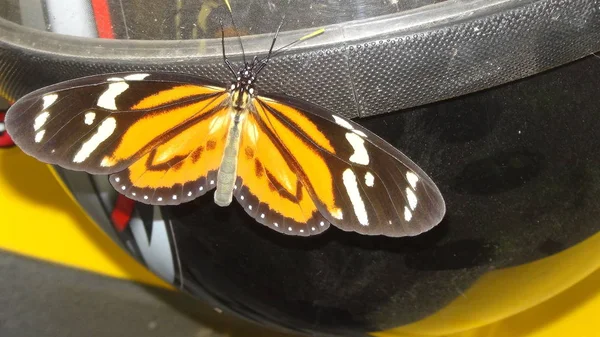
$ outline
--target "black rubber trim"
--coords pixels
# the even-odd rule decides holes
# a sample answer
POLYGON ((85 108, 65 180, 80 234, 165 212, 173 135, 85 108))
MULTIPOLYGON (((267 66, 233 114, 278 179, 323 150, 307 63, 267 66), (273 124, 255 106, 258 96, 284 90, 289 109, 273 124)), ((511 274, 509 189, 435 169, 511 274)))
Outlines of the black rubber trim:
MULTIPOLYGON (((458 96, 523 78, 575 60, 600 50, 600 1, 587 0, 501 1, 449 1, 389 16, 328 26, 325 34, 306 42, 273 61, 260 79, 259 88, 265 92, 280 92, 312 102, 349 117, 375 115, 458 96)), ((59 81, 91 74, 127 70, 156 69, 198 74, 228 83, 230 79, 221 59, 220 40, 192 41, 145 41, 85 39, 42 32, 26 28, 0 19, 0 94, 13 100, 34 89, 59 81)), ((270 35, 256 35, 242 38, 248 54, 263 54, 269 45, 270 35)), ((307 30, 282 33, 282 44, 304 35, 307 30)), ((234 41, 229 41, 228 48, 233 60, 239 60, 239 48, 234 41)))

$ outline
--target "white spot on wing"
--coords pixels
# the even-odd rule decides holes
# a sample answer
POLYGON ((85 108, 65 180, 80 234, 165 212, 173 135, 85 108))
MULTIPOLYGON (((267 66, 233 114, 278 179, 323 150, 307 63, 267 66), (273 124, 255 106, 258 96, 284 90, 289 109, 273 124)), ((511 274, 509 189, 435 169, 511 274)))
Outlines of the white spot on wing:
POLYGON ((96 114, 93 112, 87 112, 84 117, 84 123, 87 125, 92 125, 94 121, 96 114))
POLYGON ((162 201, 163 200, 162 197, 158 197, 157 200, 158 201, 162 201))
POLYGON ((263 212, 263 215, 262 213, 260 217, 263 219, 265 218, 265 214, 263 212))
POLYGON ((333 118, 337 124, 349 130, 352 130, 353 128, 353 127, 349 122, 342 118, 338 116, 334 115, 332 115, 333 118))
POLYGON ((108 89, 103 92, 98 99, 97 104, 99 107, 110 110, 117 110, 116 104, 116 100, 117 96, 127 90, 130 85, 125 82, 121 81, 117 81, 108 85, 108 89))
POLYGON ((115 182, 118 182, 116 183, 120 182, 120 178, 118 177, 116 177, 115 180, 115 182))
POLYGON ((363 138, 367 138, 367 136, 364 132, 360 130, 354 129, 353 131, 360 136, 365 137, 363 138))
POLYGON ((146 195, 145 194, 143 198, 146 200, 148 199, 148 196, 146 195))
POLYGON ((58 96, 58 94, 50 94, 43 96, 43 109, 47 109, 49 107, 57 100, 58 96))
POLYGON ((35 142, 37 143, 41 142, 41 141, 43 138, 46 130, 42 130, 38 132, 37 132, 35 136, 35 142))
POLYGON ((363 131, 354 129, 353 125, 351 123, 344 119, 338 116, 334 115, 332 115, 333 118, 336 123, 337 124, 349 130, 351 130, 358 135, 366 138, 367 136, 363 131))
POLYGON ((407 222, 411 220, 412 218, 412 213, 407 206, 405 206, 404 213, 404 217, 407 222))
POLYGON ((5 124, 2 122, 0 122, 0 133, 5 131, 5 124))
POLYGON ((190 196, 192 196, 192 192, 191 191, 187 193, 188 198, 190 196))
POLYGON ((138 73, 136 74, 132 74, 124 77, 125 80, 135 81, 139 81, 143 80, 147 77, 151 75, 150 74, 144 73, 138 73))
POLYGON ((292 227, 288 227, 288 231, 292 231, 292 227))
POLYGON ((172 198, 173 200, 177 200, 177 195, 173 195, 172 198))
POLYGON ((93 151, 97 149, 100 144, 110 137, 116 128, 116 121, 114 117, 109 117, 101 123, 99 127, 97 128, 97 132, 85 142, 83 144, 80 149, 74 157, 73 162, 80 163, 87 159, 93 151))
POLYGON ((113 164, 113 163, 109 157, 104 157, 100 164, 102 167, 106 167, 114 165, 113 164))
POLYGON ((351 132, 346 133, 346 138, 354 150, 354 153, 350 156, 349 160, 354 163, 364 165, 369 165, 369 156, 367 151, 364 145, 364 140, 359 136, 351 132))
POLYGON ((365 175, 365 184, 369 187, 373 187, 374 183, 374 177, 371 172, 367 172, 365 175))
POLYGON ((419 180, 417 176, 417 175, 410 171, 409 170, 406 174, 406 178, 409 183, 413 189, 414 190, 416 190, 416 185, 419 180))
POLYGON ((275 227, 279 227, 278 223, 275 222, 274 225, 275 227))
POLYGON ((361 195, 358 187, 358 183, 355 175, 353 171, 348 167, 343 173, 343 182, 347 193, 353 206, 355 214, 360 224, 364 226, 368 226, 368 217, 364 202, 361 195))
POLYGON ((333 217, 339 220, 342 220, 343 218, 343 213, 341 209, 339 208, 335 208, 331 213, 333 217))
POLYGON ((120 187, 122 188, 120 189, 125 190, 126 188, 126 186, 124 185, 120 187))
POLYGON ((407 186, 406 191, 406 193, 410 208, 413 210, 415 210, 418 201, 416 196, 413 191, 409 188, 407 186))
POLYGON ((33 127, 34 129, 34 131, 38 131, 46 122, 50 114, 49 112, 45 111, 42 112, 42 113, 35 118, 33 127))
POLYGON ((320 223, 320 226, 324 226, 325 224, 322 220, 320 223))
POLYGON ((250 210, 252 210, 252 205, 249 205, 248 208, 250 210))

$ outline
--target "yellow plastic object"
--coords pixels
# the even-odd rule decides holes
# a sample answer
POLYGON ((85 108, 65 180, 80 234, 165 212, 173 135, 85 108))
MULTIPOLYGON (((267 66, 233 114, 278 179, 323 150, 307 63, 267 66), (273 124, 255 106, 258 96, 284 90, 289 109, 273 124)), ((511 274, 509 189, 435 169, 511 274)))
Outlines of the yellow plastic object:
MULTIPOLYGON (((377 337, 439 336, 466 337, 476 336, 497 337, 512 336, 524 337, 537 336, 556 336, 552 334, 538 335, 531 335, 524 329, 523 334, 505 331, 506 334, 495 334, 495 329, 503 328, 518 331, 518 327, 508 326, 503 321, 518 320, 517 316, 507 319, 511 316, 530 309, 539 312, 554 312, 556 304, 562 308, 573 307, 573 302, 571 297, 556 296, 588 277, 597 281, 600 277, 600 232, 579 244, 553 256, 520 266, 492 271, 484 275, 470 288, 449 305, 433 315, 414 323, 383 332, 373 333, 377 337), (485 328, 481 327, 495 322, 502 322, 485 328), (540 304, 553 297, 552 301, 540 304)), ((596 301, 595 307, 600 307, 600 282, 581 282, 586 288, 590 298, 596 301)), ((529 326, 544 325, 546 320, 552 320, 555 316, 542 314, 532 321, 529 326)), ((600 336, 600 332, 595 332, 588 336, 600 336)), ((595 311, 593 315, 600 316, 600 311, 595 311)), ((583 292, 579 289, 574 291, 583 292)))
POLYGON ((73 267, 80 268, 118 278, 134 280, 157 286, 170 287, 127 254, 90 220, 59 183, 47 166, 26 155, 18 147, 0 150, 0 249, 73 267))
MULTIPOLYGON (((452 303, 433 315, 418 322, 386 331, 372 334, 381 337, 525 337, 600 336, 598 318, 600 311, 600 233, 556 255, 521 266, 492 271, 486 274, 452 303)), ((144 268, 113 242, 92 222, 62 188, 47 166, 25 155, 17 148, 0 150, 0 242, 0 248, 33 257, 114 277, 126 279, 164 287, 170 287, 144 268)))
POLYGON ((598 319, 600 315, 600 270, 598 270, 577 284, 537 306, 513 316, 483 327, 460 333, 450 335, 446 337, 571 337, 593 337, 600 336, 600 323, 598 319))

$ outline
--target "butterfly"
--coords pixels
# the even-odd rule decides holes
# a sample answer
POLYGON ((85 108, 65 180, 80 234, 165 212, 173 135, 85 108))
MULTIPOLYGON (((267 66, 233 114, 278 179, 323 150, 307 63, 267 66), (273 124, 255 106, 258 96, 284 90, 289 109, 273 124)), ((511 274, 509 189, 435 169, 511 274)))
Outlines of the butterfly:
POLYGON ((364 234, 396 237, 417 235, 439 224, 445 212, 445 203, 438 188, 425 172, 397 149, 364 127, 318 106, 281 94, 259 94, 255 87, 258 76, 272 57, 277 33, 267 56, 244 62, 237 70, 225 55, 224 40, 222 36, 224 62, 233 76, 232 84, 225 87, 215 81, 189 74, 162 72, 128 72, 96 75, 62 82, 31 92, 20 99, 8 110, 5 121, 8 133, 23 151, 41 161, 68 169, 109 176, 109 181, 117 191, 138 202, 155 205, 176 205, 191 201, 214 189, 214 202, 220 206, 229 206, 234 196, 248 214, 258 222, 276 231, 291 235, 307 236, 322 233, 331 225, 343 230, 364 234))

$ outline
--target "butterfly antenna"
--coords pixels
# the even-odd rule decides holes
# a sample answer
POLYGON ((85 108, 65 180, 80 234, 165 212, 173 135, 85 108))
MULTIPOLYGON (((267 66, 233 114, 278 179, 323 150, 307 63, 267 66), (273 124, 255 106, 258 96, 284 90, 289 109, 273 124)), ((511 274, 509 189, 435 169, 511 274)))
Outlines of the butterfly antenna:
POLYGON ((267 57, 263 60, 262 60, 260 65, 256 73, 258 74, 267 64, 270 59, 284 52, 292 46, 296 44, 306 40, 310 38, 315 37, 325 32, 325 28, 321 28, 298 39, 278 49, 274 52, 271 51, 273 47, 278 33, 279 33, 279 28, 278 30, 272 44, 271 48, 267 57))
POLYGON ((272 57, 277 56, 291 47, 301 42, 306 40, 317 36, 320 35, 325 32, 325 28, 321 28, 304 36, 280 48, 275 51, 272 55, 272 57))
POLYGON ((275 35, 273 39, 268 53, 266 57, 258 62, 260 62, 260 64, 257 70, 256 71, 256 75, 266 66, 270 59, 272 55, 272 52, 278 36, 283 25, 285 20, 285 13, 276 31, 275 35))
POLYGON ((245 66, 246 64, 246 59, 243 44, 236 25, 234 19, 231 6, 229 2, 229 0, 224 0, 224 1, 228 8, 230 17, 232 22, 232 24, 236 32, 238 39, 242 52, 243 60, 245 66))
POLYGON ((221 18, 220 22, 221 26, 222 44, 222 50, 224 63, 225 63, 233 75, 236 76, 236 73, 232 66, 231 62, 229 60, 226 56, 224 38, 224 33, 223 22, 221 18))

